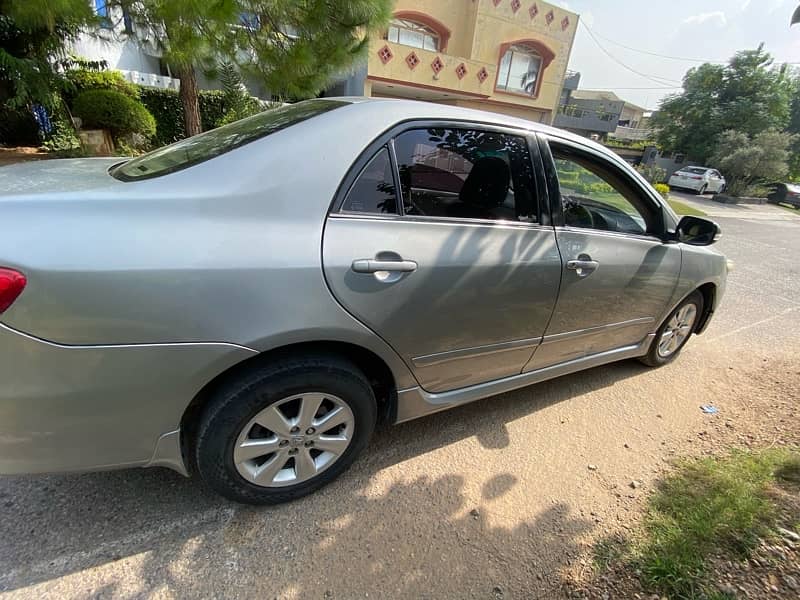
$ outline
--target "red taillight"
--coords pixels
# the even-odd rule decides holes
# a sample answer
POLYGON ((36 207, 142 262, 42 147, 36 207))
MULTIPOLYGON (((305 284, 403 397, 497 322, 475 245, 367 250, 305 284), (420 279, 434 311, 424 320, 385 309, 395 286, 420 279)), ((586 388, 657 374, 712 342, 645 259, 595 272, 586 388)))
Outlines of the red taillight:
POLYGON ((26 285, 27 281, 25 276, 21 273, 12 269, 0 267, 0 314, 10 307, 22 292, 26 285))
POLYGON ((701 180, 702 178, 702 176, 693 175, 689 175, 691 176, 687 176, 691 179, 697 180, 701 180))

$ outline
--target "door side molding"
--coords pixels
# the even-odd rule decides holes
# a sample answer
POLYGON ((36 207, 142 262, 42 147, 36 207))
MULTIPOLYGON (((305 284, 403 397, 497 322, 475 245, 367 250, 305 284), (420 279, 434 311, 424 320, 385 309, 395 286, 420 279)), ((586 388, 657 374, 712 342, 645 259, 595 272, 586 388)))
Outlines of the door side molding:
POLYGON ((645 356, 656 334, 649 334, 640 343, 592 355, 517 375, 441 393, 430 393, 418 387, 398 391, 397 424, 494 395, 511 391, 537 383, 586 369, 630 358, 645 356))

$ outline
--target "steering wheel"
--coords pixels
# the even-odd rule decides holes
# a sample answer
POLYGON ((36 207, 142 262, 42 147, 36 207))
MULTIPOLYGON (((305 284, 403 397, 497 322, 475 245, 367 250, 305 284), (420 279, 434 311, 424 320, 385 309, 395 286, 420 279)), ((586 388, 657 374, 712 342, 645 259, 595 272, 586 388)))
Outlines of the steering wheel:
POLYGON ((568 196, 564 196, 563 211, 566 226, 582 228, 594 228, 594 219, 592 213, 578 201, 568 196))

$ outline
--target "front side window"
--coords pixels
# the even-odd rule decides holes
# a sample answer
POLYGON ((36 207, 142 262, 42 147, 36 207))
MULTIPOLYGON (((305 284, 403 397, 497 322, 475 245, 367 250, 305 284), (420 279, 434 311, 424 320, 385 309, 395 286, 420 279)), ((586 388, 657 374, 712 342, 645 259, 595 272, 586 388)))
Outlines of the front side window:
POLYGON ((644 207, 642 200, 616 176, 600 165, 578 154, 553 148, 553 153, 559 184, 565 226, 640 235, 648 231, 648 212, 644 207))
POLYGON ((370 161, 358 176, 346 196, 342 209, 345 212, 381 214, 397 214, 397 198, 392 171, 392 167, 388 149, 384 146, 370 161))
POLYGON ((524 46, 511 46, 502 57, 498 72, 497 89, 531 95, 536 95, 537 86, 542 67, 542 58, 533 50, 524 46))
POLYGON ((524 222, 539 222, 539 207, 535 192, 532 165, 526 139, 520 136, 470 129, 451 129, 428 128, 407 131, 396 138, 395 143, 404 213, 408 215, 465 219, 483 219, 524 222))
POLYGON ((111 176, 124 181, 132 181, 164 175, 204 162, 246 144, 316 116, 347 104, 347 102, 339 101, 315 99, 264 111, 253 116, 182 140, 125 162, 111 170, 111 176))
POLYGON ((439 35, 431 28, 416 22, 404 19, 393 19, 390 23, 387 36, 388 41, 431 51, 435 52, 439 50, 439 35))

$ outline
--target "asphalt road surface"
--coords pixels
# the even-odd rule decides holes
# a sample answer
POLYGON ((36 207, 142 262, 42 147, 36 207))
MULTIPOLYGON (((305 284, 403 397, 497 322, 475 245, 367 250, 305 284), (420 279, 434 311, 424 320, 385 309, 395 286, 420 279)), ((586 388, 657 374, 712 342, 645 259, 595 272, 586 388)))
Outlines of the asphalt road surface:
POLYGON ((563 576, 587 568, 587 545, 599 536, 632 527, 653 482, 674 456, 709 452, 722 445, 784 443, 798 423, 800 310, 800 215, 778 207, 729 207, 687 196, 719 222, 725 235, 717 247, 736 263, 722 307, 706 334, 693 339, 677 363, 654 371, 629 361, 562 378, 379 432, 367 453, 349 472, 317 495, 280 507, 254 508, 225 503, 195 482, 166 470, 135 470, 93 474, 0 478, 0 597, 36 598, 137 597, 293 598, 519 598, 558 597, 563 576), (709 403, 721 409, 717 416, 703 415, 698 406, 709 403))

